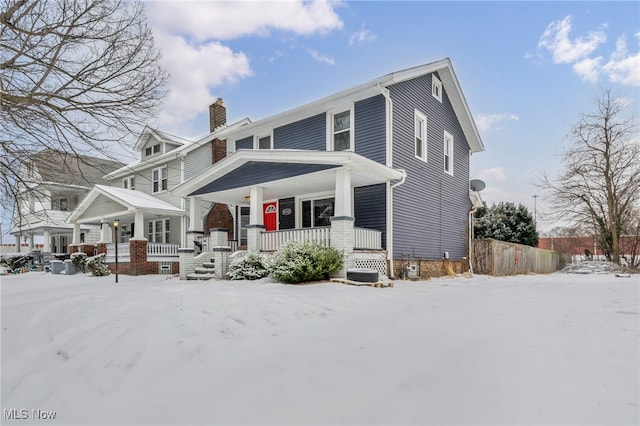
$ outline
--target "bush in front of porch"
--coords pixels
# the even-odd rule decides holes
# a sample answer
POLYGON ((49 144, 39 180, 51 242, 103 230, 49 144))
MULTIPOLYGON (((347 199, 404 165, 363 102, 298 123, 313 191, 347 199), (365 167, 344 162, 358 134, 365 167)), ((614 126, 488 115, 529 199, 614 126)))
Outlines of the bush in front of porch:
POLYGON ((286 244, 267 261, 270 276, 276 280, 287 283, 298 283, 310 281, 329 279, 331 275, 342 268, 343 262, 343 257, 341 253, 333 248, 326 247, 320 244, 311 242, 301 242, 291 241, 286 244))
POLYGON ((263 254, 244 251, 240 251, 231 255, 227 276, 232 280, 254 280, 268 276, 269 272, 267 268, 263 254))

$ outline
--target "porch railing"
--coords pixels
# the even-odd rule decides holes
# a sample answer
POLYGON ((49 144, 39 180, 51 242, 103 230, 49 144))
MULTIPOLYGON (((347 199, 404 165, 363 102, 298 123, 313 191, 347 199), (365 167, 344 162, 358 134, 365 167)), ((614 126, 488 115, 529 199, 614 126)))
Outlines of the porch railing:
POLYGON ((310 228, 283 230, 264 232, 261 233, 261 243, 262 251, 278 251, 282 245, 290 241, 308 242, 306 241, 315 242, 327 247, 330 245, 330 227, 317 227, 315 228, 310 228))
POLYGON ((382 250, 382 235, 381 231, 363 228, 355 227, 354 230, 354 249, 377 250, 382 250))
POLYGON ((178 251, 179 245, 177 244, 147 242, 147 260, 154 260, 150 258, 157 258, 178 257, 178 251))
MULTIPOLYGON (((118 262, 130 262, 130 246, 128 242, 126 243, 118 243, 118 262)), ((106 253, 106 262, 115 262, 115 243, 109 243, 105 245, 107 250, 106 253)))

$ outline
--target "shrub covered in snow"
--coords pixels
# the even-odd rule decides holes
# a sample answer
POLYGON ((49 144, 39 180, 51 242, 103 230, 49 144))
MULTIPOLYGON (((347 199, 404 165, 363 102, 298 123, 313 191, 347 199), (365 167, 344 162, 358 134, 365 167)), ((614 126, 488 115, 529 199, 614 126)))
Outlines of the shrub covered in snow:
POLYGON ((106 254, 102 253, 95 256, 87 258, 86 263, 87 268, 90 270, 93 276, 105 276, 110 275, 110 271, 106 264, 104 263, 106 254))
POLYGON ((269 272, 265 264, 264 256, 258 253, 242 251, 231 254, 227 276, 232 280, 253 280, 265 277, 267 276, 269 272))
POLYGON ((70 256, 72 264, 75 266, 76 270, 83 271, 81 272, 86 272, 86 268, 87 254, 82 252, 75 252, 77 253, 72 253, 70 256))
POLYGON ((283 246, 269 261, 269 275, 276 280, 288 283, 297 283, 309 281, 328 279, 331 274, 339 270, 343 264, 343 255, 335 249, 325 247, 317 243, 291 241, 283 246))

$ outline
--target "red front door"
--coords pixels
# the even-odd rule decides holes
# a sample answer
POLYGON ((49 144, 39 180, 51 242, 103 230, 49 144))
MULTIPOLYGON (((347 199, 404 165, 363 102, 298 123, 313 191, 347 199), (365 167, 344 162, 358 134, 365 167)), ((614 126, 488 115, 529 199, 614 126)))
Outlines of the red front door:
POLYGON ((272 202, 268 203, 264 203, 263 208, 263 214, 264 226, 266 227, 266 231, 274 231, 278 229, 277 223, 278 225, 277 216, 278 218, 277 209, 277 202, 272 202))

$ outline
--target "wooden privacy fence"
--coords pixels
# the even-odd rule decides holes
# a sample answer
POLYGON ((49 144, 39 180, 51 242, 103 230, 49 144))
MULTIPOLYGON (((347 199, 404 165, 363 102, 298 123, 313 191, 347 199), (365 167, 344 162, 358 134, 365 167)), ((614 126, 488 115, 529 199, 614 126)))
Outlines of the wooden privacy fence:
POLYGON ((473 241, 471 258, 474 273, 496 276, 501 276, 532 273, 551 273, 563 268, 569 260, 566 256, 554 251, 490 239, 478 239, 473 241))

